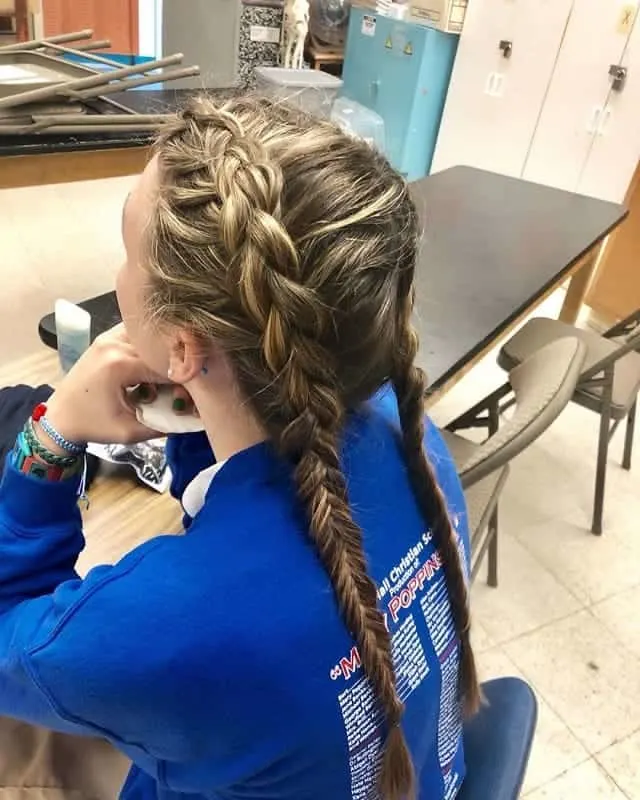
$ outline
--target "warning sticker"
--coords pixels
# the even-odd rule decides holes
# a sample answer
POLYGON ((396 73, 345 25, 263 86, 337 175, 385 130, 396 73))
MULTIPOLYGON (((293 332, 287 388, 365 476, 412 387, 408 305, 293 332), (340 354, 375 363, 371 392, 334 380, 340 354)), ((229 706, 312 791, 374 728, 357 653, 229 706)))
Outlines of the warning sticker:
POLYGON ((637 3, 626 3, 620 10, 617 28, 617 31, 622 34, 628 34, 633 26, 637 9, 637 3))
POLYGON ((410 56, 414 55, 413 54, 413 47, 411 42, 407 42, 403 50, 404 54, 410 56))
POLYGON ((364 15, 362 20, 361 29, 361 34, 372 37, 375 35, 376 25, 376 17, 369 15, 364 15))
POLYGON ((385 48, 390 49, 394 48, 393 47, 393 42, 391 36, 392 35, 388 35, 385 42, 385 48))

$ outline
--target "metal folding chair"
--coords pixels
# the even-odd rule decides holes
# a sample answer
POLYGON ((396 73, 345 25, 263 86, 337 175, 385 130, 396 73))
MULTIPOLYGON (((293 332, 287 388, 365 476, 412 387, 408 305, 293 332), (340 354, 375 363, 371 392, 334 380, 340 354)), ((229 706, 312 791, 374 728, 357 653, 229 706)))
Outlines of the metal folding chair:
POLYGON ((640 309, 602 335, 590 330, 582 330, 557 320, 542 318, 533 318, 502 347, 497 362, 507 371, 527 359, 540 348, 567 337, 578 338, 587 347, 584 368, 572 398, 574 402, 600 415, 600 425, 592 524, 591 529, 594 534, 602 534, 606 470, 609 443, 621 422, 626 418, 627 422, 622 463, 623 468, 630 470, 636 413, 637 397, 640 385, 640 314, 640 309))
POLYGON ((498 500, 508 474, 508 463, 547 429, 570 401, 583 366, 587 348, 578 338, 564 338, 538 350, 529 358, 510 372, 508 382, 449 424, 443 433, 459 471, 467 502, 471 533, 471 574, 474 579, 484 556, 488 550, 488 584, 497 587, 498 525, 498 500), (483 443, 478 444, 458 435, 456 431, 478 427, 486 429, 488 437, 483 443), (512 416, 500 425, 501 415, 512 406, 516 406, 512 416))

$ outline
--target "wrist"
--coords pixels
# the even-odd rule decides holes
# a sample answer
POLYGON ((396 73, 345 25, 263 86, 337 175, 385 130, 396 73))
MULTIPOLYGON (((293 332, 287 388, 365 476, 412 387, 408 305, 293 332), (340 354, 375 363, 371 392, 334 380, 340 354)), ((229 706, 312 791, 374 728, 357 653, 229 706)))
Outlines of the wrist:
POLYGON ((33 420, 29 419, 17 438, 13 453, 13 463, 19 471, 39 478, 57 481, 73 477, 79 474, 84 463, 84 456, 58 455, 41 442, 36 433, 33 420))
MULTIPOLYGON (((54 440, 49 435, 43 428, 39 420, 33 423, 33 431, 39 442, 48 450, 52 453, 58 456, 67 456, 70 454, 54 440)), ((56 430, 59 430, 55 424, 56 430)))
POLYGON ((86 447, 87 441, 81 433, 74 415, 62 404, 58 402, 54 393, 46 404, 46 413, 34 414, 34 426, 38 437, 47 448, 60 455, 68 455, 70 451, 62 445, 64 440, 75 446, 86 447), (43 426, 43 420, 46 416, 46 421, 43 426))

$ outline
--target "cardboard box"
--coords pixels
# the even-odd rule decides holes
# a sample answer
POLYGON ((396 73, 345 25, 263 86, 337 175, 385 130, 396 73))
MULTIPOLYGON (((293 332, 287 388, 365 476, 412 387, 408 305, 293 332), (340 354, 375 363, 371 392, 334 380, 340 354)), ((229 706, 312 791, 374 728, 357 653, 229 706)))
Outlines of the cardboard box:
POLYGON ((410 0, 406 20, 415 23, 434 28, 450 33, 461 33, 468 4, 468 0, 410 0))

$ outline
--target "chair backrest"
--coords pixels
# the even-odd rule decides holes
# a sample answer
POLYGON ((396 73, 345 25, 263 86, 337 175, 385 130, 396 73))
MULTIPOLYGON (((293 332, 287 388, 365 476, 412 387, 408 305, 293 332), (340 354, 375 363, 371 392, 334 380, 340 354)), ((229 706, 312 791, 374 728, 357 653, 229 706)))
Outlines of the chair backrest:
POLYGON ((456 800, 517 800, 520 795, 537 724, 538 704, 532 689, 525 681, 514 677, 504 677, 486 682, 481 687, 487 701, 477 714, 465 722, 463 736, 467 774, 456 800))
POLYGON ((575 337, 563 337, 541 348, 509 373, 509 382, 515 394, 515 410, 512 417, 503 424, 496 433, 482 444, 460 470, 463 486, 468 487, 510 461, 546 430, 570 401, 580 377, 587 351, 586 345, 575 337))
POLYGON ((619 343, 619 347, 615 350, 605 356, 588 368, 580 377, 580 382, 586 382, 597 376, 608 368, 613 368, 616 362, 624 356, 633 351, 637 351, 640 347, 640 330, 636 330, 629 335, 617 337, 609 336, 604 338, 613 339, 619 343))

